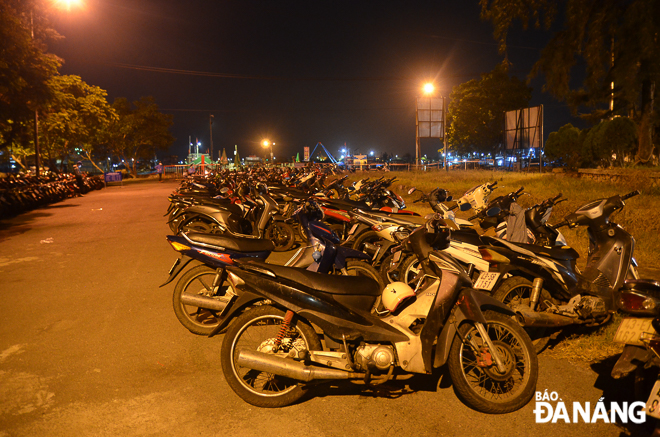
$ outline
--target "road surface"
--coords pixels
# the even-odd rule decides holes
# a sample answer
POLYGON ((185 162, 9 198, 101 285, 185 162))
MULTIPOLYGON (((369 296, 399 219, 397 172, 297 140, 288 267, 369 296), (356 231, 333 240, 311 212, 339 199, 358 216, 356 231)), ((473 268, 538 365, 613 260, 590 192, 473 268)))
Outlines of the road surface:
MULTIPOLYGON (((455 395, 445 369, 373 390, 348 383, 315 389, 311 398, 292 406, 275 410, 259 409, 244 402, 231 391, 223 378, 219 357, 222 335, 211 339, 190 334, 174 317, 171 300, 174 283, 159 289, 177 255, 164 240, 169 230, 163 216, 167 207, 167 196, 177 185, 170 181, 163 183, 148 182, 109 187, 0 222, 0 436, 199 436, 203 435, 248 436, 544 436, 617 436, 640 431, 632 426, 599 423, 535 423, 535 400, 517 412, 500 416, 488 416, 469 409, 455 395)), ((591 369, 541 355, 538 391, 556 392, 566 405, 589 402, 622 400, 621 386, 611 385, 608 376, 611 364, 603 365, 601 377, 591 369)))

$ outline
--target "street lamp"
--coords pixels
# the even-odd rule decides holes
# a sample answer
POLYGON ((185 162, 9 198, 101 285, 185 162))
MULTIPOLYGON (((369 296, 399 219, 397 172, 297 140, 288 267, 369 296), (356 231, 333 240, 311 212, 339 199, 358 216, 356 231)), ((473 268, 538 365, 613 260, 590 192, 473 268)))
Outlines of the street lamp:
POLYGON ((270 148, 270 163, 273 164, 273 145, 276 143, 271 143, 268 139, 264 139, 262 142, 262 146, 265 148, 271 147, 270 148))
MULTIPOLYGON (((40 166, 41 164, 39 138, 39 108, 35 106, 34 115, 34 136, 36 177, 40 177, 40 166)), ((66 7, 67 11, 70 11, 71 6, 82 6, 82 0, 56 0, 53 4, 57 6, 66 7)), ((34 6, 30 10, 30 30, 32 40, 34 44, 34 20, 33 16, 34 6)))

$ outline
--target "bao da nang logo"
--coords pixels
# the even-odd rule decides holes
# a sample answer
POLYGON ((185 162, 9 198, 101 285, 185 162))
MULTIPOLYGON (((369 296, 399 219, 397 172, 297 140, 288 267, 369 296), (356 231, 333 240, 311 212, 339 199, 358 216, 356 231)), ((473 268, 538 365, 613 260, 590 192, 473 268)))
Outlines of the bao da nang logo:
POLYGON ((559 396, 557 392, 536 392, 536 403, 534 411, 536 423, 624 423, 632 422, 638 424, 646 422, 645 402, 615 402, 605 403, 603 397, 593 404, 589 402, 575 402, 567 405, 559 396))

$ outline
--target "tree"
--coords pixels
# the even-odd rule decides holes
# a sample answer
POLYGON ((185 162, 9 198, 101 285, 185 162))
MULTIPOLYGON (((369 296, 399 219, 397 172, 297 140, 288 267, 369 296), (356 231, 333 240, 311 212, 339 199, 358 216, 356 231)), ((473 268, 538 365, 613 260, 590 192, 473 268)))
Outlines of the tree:
POLYGON ((49 102, 53 93, 49 81, 56 74, 60 64, 59 58, 45 52, 44 38, 57 36, 54 32, 46 26, 43 15, 37 9, 33 9, 30 18, 26 13, 27 2, 1 0, 0 5, 0 149, 11 147, 19 158, 34 153, 31 136, 34 123, 35 112, 49 102))
POLYGON ((500 64, 493 71, 482 75, 480 80, 472 80, 456 87, 451 91, 447 120, 449 127, 447 131, 447 143, 455 153, 463 154, 468 153, 492 153, 502 142, 502 132, 504 112, 510 110, 527 107, 531 98, 532 89, 517 78, 508 75, 505 65, 500 64))
POLYGON ((130 164, 133 176, 137 176, 137 163, 139 159, 151 159, 155 154, 156 150, 167 150, 175 140, 169 131, 172 124, 172 116, 160 113, 153 97, 143 97, 131 104, 124 98, 117 98, 112 105, 118 117, 114 122, 109 125, 106 135, 109 149, 122 158, 125 162, 130 164))
POLYGON ((583 150, 583 143, 580 137, 580 129, 575 127, 570 123, 563 126, 556 132, 550 133, 544 147, 544 151, 547 158, 552 161, 560 160, 570 169, 574 170, 582 166, 583 158, 587 157, 583 150))
POLYGON ((593 162, 599 164, 604 167, 609 167, 616 163, 623 166, 630 156, 635 153, 637 137, 637 126, 629 117, 618 117, 611 120, 605 120, 590 129, 584 141, 585 155, 591 156, 593 162))
POLYGON ((43 150, 51 158, 58 157, 63 161, 65 156, 74 153, 81 155, 90 161, 100 172, 104 171, 96 165, 93 156, 98 149, 99 145, 106 142, 105 136, 111 123, 117 121, 117 114, 106 100, 107 92, 96 86, 87 85, 79 76, 55 76, 50 81, 50 85, 54 91, 54 96, 50 104, 44 110, 41 120, 43 139, 39 142, 44 146, 43 150))
POLYGON ((492 22, 494 26, 494 36, 499 41, 500 51, 506 55, 506 41, 508 30, 515 19, 520 19, 525 29, 531 23, 540 28, 542 23, 547 31, 556 22, 559 6, 563 6, 564 16, 560 30, 556 32, 541 54, 530 75, 544 74, 546 81, 545 89, 556 97, 569 103, 575 113, 582 105, 594 109, 586 118, 600 120, 614 115, 632 113, 639 132, 636 159, 639 163, 649 163, 653 153, 652 133, 659 117, 653 103, 656 93, 655 86, 660 76, 660 46, 657 33, 660 28, 660 3, 656 0, 565 0, 561 3, 554 0, 480 0, 483 18, 492 22), (575 72, 585 75, 579 87, 572 87, 575 72), (610 110, 608 104, 613 97, 614 107, 610 110))

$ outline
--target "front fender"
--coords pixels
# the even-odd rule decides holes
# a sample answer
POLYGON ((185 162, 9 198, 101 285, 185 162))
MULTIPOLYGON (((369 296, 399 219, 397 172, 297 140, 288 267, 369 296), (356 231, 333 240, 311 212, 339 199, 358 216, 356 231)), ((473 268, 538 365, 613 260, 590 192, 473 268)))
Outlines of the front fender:
POLYGON ((353 259, 363 259, 369 262, 371 259, 368 255, 361 251, 343 246, 336 246, 335 266, 340 269, 346 268, 346 259, 350 258, 353 259))

